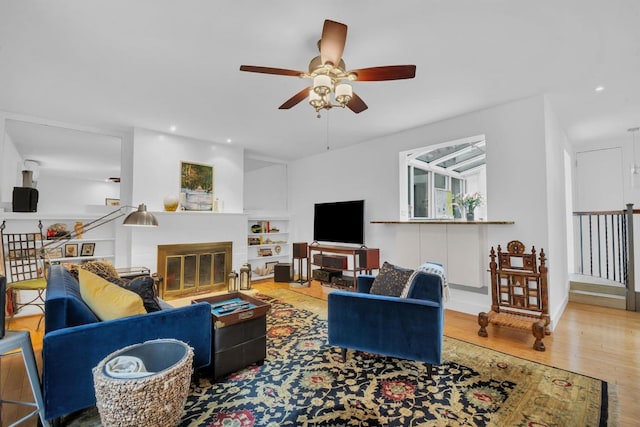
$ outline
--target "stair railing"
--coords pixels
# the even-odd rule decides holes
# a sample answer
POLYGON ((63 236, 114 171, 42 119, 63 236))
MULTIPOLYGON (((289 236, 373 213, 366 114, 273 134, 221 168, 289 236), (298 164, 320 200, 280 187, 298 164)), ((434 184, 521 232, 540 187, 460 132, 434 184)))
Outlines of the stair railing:
POLYGON ((616 211, 604 211, 574 212, 575 226, 578 236, 578 253, 577 268, 579 274, 602 278, 623 284, 627 288, 626 306, 627 310, 635 311, 635 283, 633 214, 640 214, 640 210, 633 210, 633 204, 627 204, 626 210, 616 211))

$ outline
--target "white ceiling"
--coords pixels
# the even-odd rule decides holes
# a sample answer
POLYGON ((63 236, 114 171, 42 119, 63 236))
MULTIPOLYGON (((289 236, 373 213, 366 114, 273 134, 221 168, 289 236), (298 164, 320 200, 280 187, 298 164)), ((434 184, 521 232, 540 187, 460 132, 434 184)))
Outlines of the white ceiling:
POLYGON ((571 142, 579 143, 628 139, 628 128, 640 125, 640 0, 413 0, 409 1, 365 0, 308 2, 289 0, 262 1, 250 0, 95 0, 22 1, 0 0, 0 110, 86 126, 113 129, 140 127, 168 132, 171 125, 177 126, 177 134, 224 143, 228 137, 254 157, 288 160, 323 152, 328 144, 334 149, 527 96, 546 93, 571 142), (320 119, 305 101, 290 110, 278 110, 278 106, 308 84, 298 78, 239 72, 240 64, 268 66, 304 70, 317 52, 316 44, 326 18, 349 25, 344 59, 349 69, 383 65, 417 64, 416 79, 384 82, 354 82, 354 89, 370 108, 357 115, 348 110, 334 109, 320 119), (600 93, 593 91, 599 84, 606 88, 600 93))

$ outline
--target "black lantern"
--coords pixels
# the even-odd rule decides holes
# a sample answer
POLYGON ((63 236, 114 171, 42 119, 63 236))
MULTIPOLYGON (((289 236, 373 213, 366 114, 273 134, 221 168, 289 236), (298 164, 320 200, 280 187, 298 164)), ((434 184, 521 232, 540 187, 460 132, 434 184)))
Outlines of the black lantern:
POLYGON ((239 279, 240 283, 240 290, 250 290, 251 288, 251 266, 249 263, 245 263, 241 266, 240 271, 239 279))
POLYGON ((233 271, 229 273, 228 278, 228 292, 237 292, 238 290, 238 273, 234 271, 233 271))

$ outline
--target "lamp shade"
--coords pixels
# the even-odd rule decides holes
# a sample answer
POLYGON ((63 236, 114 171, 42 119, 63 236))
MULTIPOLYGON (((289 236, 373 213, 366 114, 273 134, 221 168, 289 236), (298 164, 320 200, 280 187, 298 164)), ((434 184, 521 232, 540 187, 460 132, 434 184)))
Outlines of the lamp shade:
POLYGON ((323 98, 319 95, 312 89, 311 88, 309 95, 309 104, 313 106, 315 108, 322 108, 323 104, 323 98))
POLYGON ((137 210, 131 213, 127 216, 123 222, 123 225, 130 226, 158 226, 158 222, 155 216, 148 212, 145 204, 140 204, 137 210))
POLYGON ((352 87, 349 84, 344 83, 338 84, 335 89, 335 93, 336 101, 340 103, 340 104, 344 104, 348 103, 351 99, 353 95, 352 87))
POLYGON ((327 75, 320 74, 314 77, 313 82, 313 90, 319 95, 324 95, 328 94, 331 90, 332 82, 331 78, 327 75))

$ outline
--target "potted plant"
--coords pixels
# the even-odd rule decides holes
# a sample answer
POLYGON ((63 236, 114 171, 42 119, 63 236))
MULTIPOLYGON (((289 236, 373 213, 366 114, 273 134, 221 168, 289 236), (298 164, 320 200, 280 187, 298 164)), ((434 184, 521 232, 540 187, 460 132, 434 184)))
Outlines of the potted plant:
POLYGON ((456 203, 464 209, 466 213, 466 217, 467 221, 473 221, 475 208, 481 205, 483 201, 482 197, 480 193, 477 192, 472 194, 465 194, 464 196, 458 195, 456 199, 456 203))

